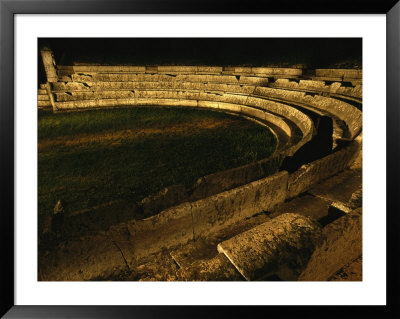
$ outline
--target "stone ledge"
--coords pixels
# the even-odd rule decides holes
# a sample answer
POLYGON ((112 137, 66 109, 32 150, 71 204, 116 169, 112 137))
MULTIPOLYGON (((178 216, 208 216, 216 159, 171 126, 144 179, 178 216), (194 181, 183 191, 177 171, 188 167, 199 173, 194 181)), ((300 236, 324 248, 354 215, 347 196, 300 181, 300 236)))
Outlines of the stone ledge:
POLYGON ((307 266, 299 277, 299 281, 325 281, 336 274, 343 267, 357 258, 362 254, 362 209, 359 208, 329 224, 325 226, 322 232, 322 239, 312 256, 307 266))
POLYGON ((261 280, 268 276, 277 275, 283 280, 296 280, 298 276, 305 267, 314 250, 316 243, 320 236, 320 225, 311 219, 297 214, 288 213, 279 216, 265 223, 255 227, 230 239, 218 244, 218 251, 226 256, 243 276, 247 280, 261 280))

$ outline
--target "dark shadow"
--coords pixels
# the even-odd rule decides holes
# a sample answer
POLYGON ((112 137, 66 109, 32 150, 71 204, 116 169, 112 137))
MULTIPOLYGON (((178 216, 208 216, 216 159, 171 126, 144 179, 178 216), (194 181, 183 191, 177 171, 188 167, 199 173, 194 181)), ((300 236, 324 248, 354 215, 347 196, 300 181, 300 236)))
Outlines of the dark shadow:
POLYGON ((316 119, 315 126, 317 132, 313 139, 305 144, 292 156, 286 157, 283 162, 281 166, 281 170, 285 170, 291 173, 295 171, 303 165, 319 159, 332 153, 333 141, 333 121, 330 117, 326 116, 322 116, 316 119))

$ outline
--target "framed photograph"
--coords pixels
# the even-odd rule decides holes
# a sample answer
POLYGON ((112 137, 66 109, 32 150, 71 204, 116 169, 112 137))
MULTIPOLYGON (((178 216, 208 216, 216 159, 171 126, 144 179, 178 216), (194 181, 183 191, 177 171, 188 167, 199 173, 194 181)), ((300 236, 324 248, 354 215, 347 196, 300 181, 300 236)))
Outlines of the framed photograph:
POLYGON ((1 30, 0 119, 2 201, 1 218, 3 243, 1 315, 7 318, 92 318, 243 316, 255 314, 344 317, 372 314, 387 319, 400 314, 397 304, 395 246, 398 240, 395 198, 398 160, 399 50, 400 5, 395 1, 288 1, 281 3, 192 3, 177 1, 0 1, 1 30))

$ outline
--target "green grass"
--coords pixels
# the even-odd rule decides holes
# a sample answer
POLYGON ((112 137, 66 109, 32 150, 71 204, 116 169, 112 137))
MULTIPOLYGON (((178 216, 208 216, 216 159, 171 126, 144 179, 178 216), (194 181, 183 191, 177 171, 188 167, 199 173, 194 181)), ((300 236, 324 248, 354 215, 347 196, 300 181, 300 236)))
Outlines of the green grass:
POLYGON ((120 199, 136 202, 148 195, 174 184, 183 184, 189 187, 200 177, 209 174, 246 164, 267 157, 273 153, 276 147, 276 139, 268 129, 245 119, 217 112, 191 109, 157 108, 132 108, 55 114, 39 111, 38 123, 39 146, 48 145, 39 149, 38 164, 39 216, 50 213, 57 201, 61 199, 71 212, 120 199), (130 134, 112 135, 129 130, 130 134), (209 123, 220 123, 213 126, 209 123), (108 139, 102 136, 113 137, 108 139))

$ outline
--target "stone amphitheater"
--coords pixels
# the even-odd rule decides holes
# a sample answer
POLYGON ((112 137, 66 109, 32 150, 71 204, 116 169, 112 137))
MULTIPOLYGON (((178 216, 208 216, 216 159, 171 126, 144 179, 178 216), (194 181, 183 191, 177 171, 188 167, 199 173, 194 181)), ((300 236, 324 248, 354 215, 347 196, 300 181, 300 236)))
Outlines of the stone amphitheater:
MULTIPOLYGON (((104 108, 145 106, 160 107, 203 108, 238 115, 268 127, 277 137, 278 145, 276 152, 269 158, 244 166, 202 177, 191 190, 167 188, 143 201, 139 209, 158 209, 158 214, 142 220, 130 220, 113 224, 107 229, 61 242, 56 249, 39 254, 39 280, 50 281, 113 280, 204 281, 276 280, 295 281, 362 280, 362 210, 362 174, 361 157, 362 135, 362 71, 358 69, 318 69, 254 67, 174 66, 56 65, 51 51, 45 48, 41 52, 47 80, 38 90, 38 107, 60 112, 104 108), (288 157, 292 157, 315 137, 317 120, 325 115, 333 120, 333 148, 329 154, 302 165, 293 171, 282 170, 266 177, 265 167, 272 159, 281 162, 288 157)), ((102 214, 109 214, 115 209, 111 206, 67 217, 73 223, 84 223, 89 214, 91 222, 102 218, 102 214)))

